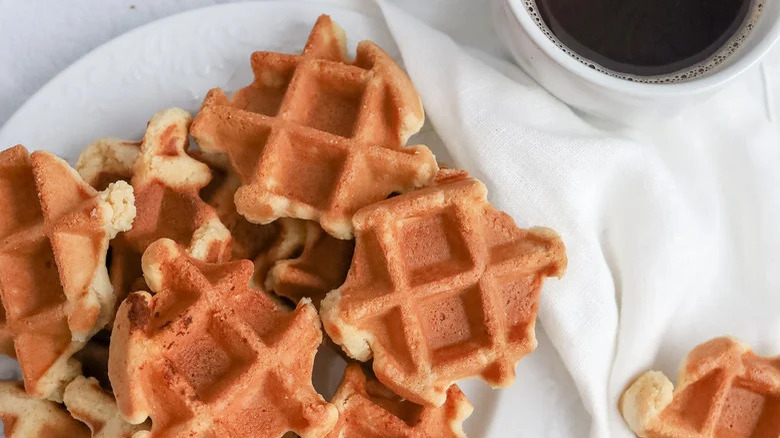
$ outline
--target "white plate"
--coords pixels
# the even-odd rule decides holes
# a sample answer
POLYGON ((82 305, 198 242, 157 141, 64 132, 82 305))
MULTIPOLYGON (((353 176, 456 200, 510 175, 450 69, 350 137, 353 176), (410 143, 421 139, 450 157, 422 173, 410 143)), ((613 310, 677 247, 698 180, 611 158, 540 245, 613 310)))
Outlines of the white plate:
MULTIPOLYGON (((0 150, 21 142, 30 149, 46 149, 74 162, 81 149, 95 139, 106 136, 139 139, 151 115, 160 109, 176 105, 195 112, 206 92, 212 87, 234 90, 248 84, 252 77, 248 58, 255 49, 299 53, 318 14, 328 13, 345 29, 351 51, 358 40, 371 39, 398 60, 398 52, 383 22, 351 10, 330 5, 280 2, 230 4, 196 10, 163 19, 134 30, 96 49, 59 74, 25 103, 0 131, 0 150)), ((466 430, 470 437, 495 436, 527 436, 532 437, 581 436, 587 429, 587 422, 570 379, 545 335, 538 329, 539 349, 517 366, 518 382, 509 389, 494 391, 480 381, 467 381, 459 384, 475 406, 474 414, 466 421, 466 430), (535 394, 542 393, 555 402, 540 413, 535 394), (572 424, 580 424, 582 428, 570 429, 572 424), (561 415, 569 417, 567 421, 559 421, 561 415)), ((334 392, 341 376, 343 362, 334 354, 321 354, 317 357, 315 385, 327 398, 334 392)), ((427 124, 413 141, 428 144, 444 163, 449 157, 437 136, 427 124)), ((0 358, 0 378, 12 374, 7 358, 0 358)))

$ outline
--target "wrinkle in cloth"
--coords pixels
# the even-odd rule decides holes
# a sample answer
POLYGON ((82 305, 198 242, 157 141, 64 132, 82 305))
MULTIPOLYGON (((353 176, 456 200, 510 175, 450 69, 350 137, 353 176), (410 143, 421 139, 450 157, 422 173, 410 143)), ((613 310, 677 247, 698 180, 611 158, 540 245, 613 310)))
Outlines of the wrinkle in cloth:
MULTIPOLYGON (((617 409, 619 395, 636 376, 647 369, 661 369, 674 380, 676 368, 687 350, 713 337, 728 334, 744 339, 762 354, 780 354, 780 196, 780 144, 777 120, 771 120, 766 107, 749 92, 761 75, 757 68, 712 98, 688 108, 678 119, 630 127, 598 127, 553 97, 513 65, 458 45, 447 35, 426 25, 392 4, 379 1, 383 16, 398 46, 408 72, 420 93, 428 116, 455 163, 486 183, 493 203, 513 216, 520 226, 550 226, 559 232, 567 246, 569 266, 564 279, 547 281, 541 297, 539 318, 575 384, 583 406, 590 416, 590 437, 632 437, 617 409)), ((539 394, 539 416, 556 407, 554 398, 539 394)))

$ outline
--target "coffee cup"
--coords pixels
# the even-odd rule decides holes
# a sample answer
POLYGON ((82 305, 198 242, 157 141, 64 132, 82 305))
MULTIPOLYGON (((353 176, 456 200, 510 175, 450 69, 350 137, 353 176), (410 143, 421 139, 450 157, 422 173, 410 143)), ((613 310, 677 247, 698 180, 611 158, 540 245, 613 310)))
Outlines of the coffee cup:
POLYGON ((630 121, 640 119, 667 118, 675 115, 688 104, 708 97, 758 63, 780 37, 780 1, 771 0, 763 2, 761 14, 752 25, 752 29, 736 50, 705 74, 682 81, 650 83, 618 77, 600 70, 577 58, 574 53, 553 39, 527 6, 525 0, 494 0, 493 12, 496 29, 501 39, 521 68, 551 93, 569 105, 594 116, 619 121, 630 121))

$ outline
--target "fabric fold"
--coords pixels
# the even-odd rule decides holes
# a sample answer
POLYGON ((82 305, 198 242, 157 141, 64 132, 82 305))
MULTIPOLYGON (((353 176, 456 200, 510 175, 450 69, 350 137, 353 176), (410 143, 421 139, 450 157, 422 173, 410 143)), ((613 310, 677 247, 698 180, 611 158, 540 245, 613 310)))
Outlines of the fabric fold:
MULTIPOLYGON (((542 293, 539 319, 574 380, 582 402, 592 417, 590 433, 592 437, 631 436, 616 407, 621 391, 644 369, 671 366, 690 347, 720 334, 734 334, 754 343, 763 339, 767 347, 780 349, 780 332, 760 333, 777 328, 778 313, 759 310, 769 303, 780 309, 775 274, 755 279, 753 291, 745 293, 739 280, 743 275, 728 268, 740 263, 736 257, 752 257, 768 270, 763 254, 778 251, 765 244, 753 255, 728 249, 734 245, 748 245, 757 238, 743 239, 729 215, 749 220, 750 210, 780 220, 780 209, 762 202, 758 180, 772 180, 780 184, 780 180, 749 155, 764 152, 777 164, 777 138, 770 135, 768 119, 745 97, 741 97, 738 83, 710 101, 693 107, 682 118, 651 126, 598 128, 546 92, 512 64, 461 47, 448 36, 426 25, 388 2, 378 2, 411 77, 421 95, 428 117, 458 166, 468 170, 487 184, 492 202, 512 215, 521 226, 546 225, 558 230, 567 246, 570 262, 568 272, 561 281, 549 281, 542 293), (745 180, 729 186, 720 181, 726 164, 734 166, 729 176, 743 175, 745 180), (740 322, 726 312, 736 296, 744 299, 740 322), (741 114, 719 112, 718 108, 736 99, 741 114), (743 133, 743 142, 730 138, 737 132, 743 133), (751 196, 731 198, 734 191, 751 196), (709 124, 720 124, 708 133, 709 124)), ((542 394, 537 406, 539 415, 555 407, 555 400, 542 394)), ((523 391, 521 380, 507 392, 523 391)), ((772 231, 768 237, 780 244, 780 235, 772 231)))

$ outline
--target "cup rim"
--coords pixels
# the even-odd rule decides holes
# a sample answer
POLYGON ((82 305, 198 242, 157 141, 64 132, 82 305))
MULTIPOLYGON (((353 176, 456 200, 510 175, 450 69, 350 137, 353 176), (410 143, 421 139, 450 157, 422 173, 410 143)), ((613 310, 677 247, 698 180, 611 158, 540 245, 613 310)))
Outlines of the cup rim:
POLYGON ((536 23, 524 5, 524 0, 503 0, 505 12, 522 28, 539 49, 561 66, 576 75, 598 86, 619 91, 623 93, 638 96, 657 95, 677 95, 682 92, 687 93, 705 92, 721 85, 739 75, 759 61, 772 47, 780 38, 780 19, 775 19, 768 31, 759 42, 746 51, 738 55, 735 61, 715 72, 701 77, 682 82, 657 84, 632 81, 611 76, 591 68, 566 53, 549 38, 536 23))

